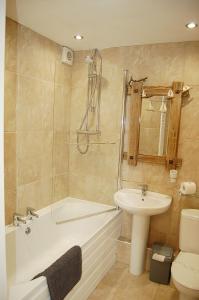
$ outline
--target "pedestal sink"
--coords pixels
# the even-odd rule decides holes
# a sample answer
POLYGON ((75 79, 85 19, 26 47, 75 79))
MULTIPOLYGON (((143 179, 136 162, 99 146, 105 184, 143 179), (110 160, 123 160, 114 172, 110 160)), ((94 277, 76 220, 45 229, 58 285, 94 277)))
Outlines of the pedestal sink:
POLYGON ((160 214, 166 212, 170 206, 172 199, 171 197, 166 195, 153 192, 147 191, 144 196, 141 190, 135 189, 122 189, 114 194, 114 200, 117 206, 118 206, 129 213, 133 215, 132 229, 131 248, 130 272, 135 275, 139 275, 143 273, 144 269, 145 258, 147 242, 148 234, 149 230, 150 216, 160 214))

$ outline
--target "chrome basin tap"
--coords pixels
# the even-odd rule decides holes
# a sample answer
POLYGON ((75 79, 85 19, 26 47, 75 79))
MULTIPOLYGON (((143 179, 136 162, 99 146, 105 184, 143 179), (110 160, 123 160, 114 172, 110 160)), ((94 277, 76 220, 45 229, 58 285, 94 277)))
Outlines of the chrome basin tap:
POLYGON ((148 185, 146 184, 142 184, 138 186, 141 188, 142 197, 146 196, 146 192, 148 191, 148 185))
POLYGON ((39 217, 39 216, 36 212, 35 214, 35 209, 30 207, 26 207, 28 208, 26 210, 28 219, 32 219, 32 217, 40 218, 39 217))
POLYGON ((14 213, 13 216, 13 225, 15 226, 19 226, 20 224, 21 223, 26 224, 26 220, 24 215, 23 217, 23 215, 18 213, 14 213))

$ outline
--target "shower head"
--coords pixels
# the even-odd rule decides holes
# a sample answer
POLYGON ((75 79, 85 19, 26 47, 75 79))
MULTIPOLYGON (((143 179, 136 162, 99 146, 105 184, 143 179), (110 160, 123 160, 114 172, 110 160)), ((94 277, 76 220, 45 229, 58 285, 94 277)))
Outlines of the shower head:
POLYGON ((85 58, 85 63, 89 64, 93 63, 93 58, 89 55, 88 54, 85 58))

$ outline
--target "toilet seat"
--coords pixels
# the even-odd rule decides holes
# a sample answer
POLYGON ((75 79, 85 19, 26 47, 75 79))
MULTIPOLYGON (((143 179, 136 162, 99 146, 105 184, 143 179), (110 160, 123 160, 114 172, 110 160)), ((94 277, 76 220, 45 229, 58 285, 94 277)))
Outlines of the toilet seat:
POLYGON ((199 292, 199 254, 196 254, 184 252, 180 252, 174 262, 173 262, 171 271, 173 279, 181 285, 185 287, 186 288, 194 290, 199 292))

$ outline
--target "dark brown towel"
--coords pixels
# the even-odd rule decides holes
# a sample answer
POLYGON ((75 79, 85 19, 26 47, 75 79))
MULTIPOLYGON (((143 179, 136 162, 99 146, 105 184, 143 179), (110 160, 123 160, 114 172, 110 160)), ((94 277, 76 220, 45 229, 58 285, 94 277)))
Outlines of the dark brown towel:
POLYGON ((47 282, 51 298, 51 300, 63 300, 64 298, 78 282, 81 278, 82 270, 82 254, 80 246, 74 246, 69 250, 49 267, 45 270, 34 277, 33 280, 41 276, 45 276, 47 278, 47 282))

